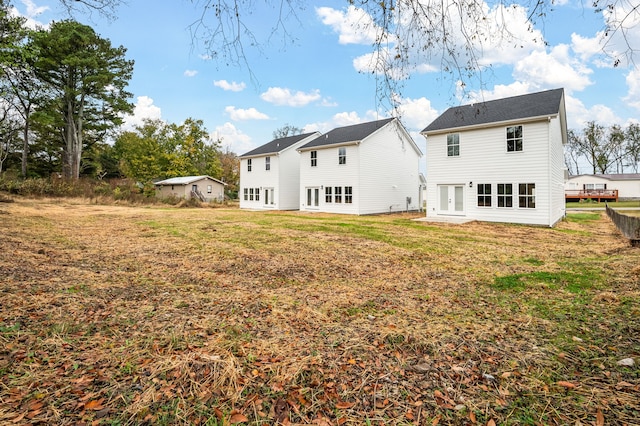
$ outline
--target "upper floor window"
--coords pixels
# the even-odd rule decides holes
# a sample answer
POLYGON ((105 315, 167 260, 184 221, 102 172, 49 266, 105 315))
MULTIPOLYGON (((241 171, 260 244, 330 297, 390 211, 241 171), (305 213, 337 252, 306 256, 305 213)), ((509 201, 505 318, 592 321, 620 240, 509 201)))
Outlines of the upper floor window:
POLYGON ((310 153, 311 163, 311 167, 316 167, 317 165, 317 151, 311 151, 310 153))
POLYGON ((519 186, 519 207, 524 208, 535 208, 535 183, 520 183, 519 186))
POLYGON ((270 170, 270 165, 271 165, 270 161, 270 157, 268 156, 266 157, 265 158, 265 170, 270 170))
POLYGON ((339 164, 346 164, 346 148, 342 147, 340 148, 339 149, 338 156, 339 164))
POLYGON ((252 171, 252 159, 248 159, 247 162, 247 171, 250 172, 252 171))
POLYGON ((523 151, 523 128, 522 124, 517 126, 511 126, 506 128, 507 152, 523 151))
POLYGON ((491 184, 477 184, 477 203, 478 207, 491 207, 491 184))
POLYGON ((447 136, 447 156, 451 157, 452 156, 460 156, 459 134, 450 134, 448 135, 447 136))

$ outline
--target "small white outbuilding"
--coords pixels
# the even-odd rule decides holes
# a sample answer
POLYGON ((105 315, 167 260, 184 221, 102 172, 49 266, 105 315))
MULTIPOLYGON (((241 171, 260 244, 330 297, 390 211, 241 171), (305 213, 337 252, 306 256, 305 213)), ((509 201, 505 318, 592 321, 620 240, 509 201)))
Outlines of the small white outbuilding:
POLYGON ((200 176, 192 176, 176 177, 160 181, 155 183, 156 189, 156 197, 161 198, 175 197, 187 199, 195 198, 205 202, 217 201, 220 202, 224 200, 224 192, 226 183, 206 175, 200 176))

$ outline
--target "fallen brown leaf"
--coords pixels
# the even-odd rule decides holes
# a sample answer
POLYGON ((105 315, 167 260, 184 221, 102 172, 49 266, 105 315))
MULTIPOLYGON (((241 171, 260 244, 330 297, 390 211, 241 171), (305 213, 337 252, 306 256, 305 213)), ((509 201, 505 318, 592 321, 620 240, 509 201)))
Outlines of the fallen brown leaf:
POLYGON ((234 413, 236 414, 232 414, 229 420, 230 423, 233 424, 244 423, 249 421, 249 420, 246 416, 241 413, 234 413))
POLYGON ((576 388, 576 385, 574 383, 567 381, 559 381, 558 380, 557 385, 564 387, 568 389, 572 389, 576 388))
POLYGON ((336 408, 339 409, 348 409, 354 406, 355 404, 355 403, 343 401, 339 401, 341 402, 336 403, 336 408))
POLYGON ((101 404, 104 402, 104 398, 102 398, 98 400, 91 400, 84 404, 84 408, 87 410, 90 410, 97 411, 101 410, 105 407, 101 404))

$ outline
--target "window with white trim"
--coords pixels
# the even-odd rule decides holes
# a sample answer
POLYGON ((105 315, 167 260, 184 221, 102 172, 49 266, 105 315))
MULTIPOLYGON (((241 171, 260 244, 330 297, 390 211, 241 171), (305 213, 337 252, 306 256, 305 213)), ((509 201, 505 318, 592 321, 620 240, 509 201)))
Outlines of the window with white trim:
POLYGON ((507 152, 523 151, 523 125, 518 125, 516 126, 510 126, 506 128, 507 152))
POLYGON ((520 183, 519 186, 519 208, 535 208, 535 183, 520 183))
POLYGON ((250 172, 252 171, 252 159, 247 159, 247 171, 250 172))
POLYGON ((325 202, 328 203, 332 203, 332 187, 330 186, 326 186, 325 189, 325 202))
POLYGON ((350 204, 353 202, 353 190, 352 186, 345 186, 344 189, 344 199, 345 203, 350 204))
POLYGON ((271 164, 269 155, 266 157, 265 158, 265 170, 269 171, 270 169, 271 164))
POLYGON ((457 134, 448 134, 447 137, 447 155, 448 157, 459 156, 460 154, 460 149, 459 134, 455 133, 457 134))
POLYGON ((341 165, 346 164, 346 148, 344 147, 340 147, 338 153, 338 163, 341 165))
POLYGON ((342 203, 342 187, 337 186, 335 187, 334 188, 334 193, 335 193, 334 197, 335 203, 342 203))
POLYGON ((492 199, 491 192, 491 184, 477 184, 477 207, 491 207, 491 197, 492 199))
POLYGON ((504 183, 502 184, 497 184, 497 208, 513 208, 513 185, 510 183, 504 183))
POLYGON ((316 167, 317 165, 317 151, 311 151, 310 154, 311 163, 311 167, 316 167))

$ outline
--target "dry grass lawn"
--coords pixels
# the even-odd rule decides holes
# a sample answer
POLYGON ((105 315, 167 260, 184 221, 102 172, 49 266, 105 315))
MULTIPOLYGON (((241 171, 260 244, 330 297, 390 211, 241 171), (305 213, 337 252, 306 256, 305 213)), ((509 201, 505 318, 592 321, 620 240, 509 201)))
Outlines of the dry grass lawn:
POLYGON ((0 203, 0 424, 203 424, 436 425, 640 425, 640 251, 623 239, 603 213, 575 214, 553 229, 490 223, 440 224, 413 221, 417 214, 359 217, 293 212, 250 212, 233 209, 184 209, 93 205, 79 201, 17 199, 12 203, 0 203), (618 364, 629 357, 636 363, 632 366, 618 364))

